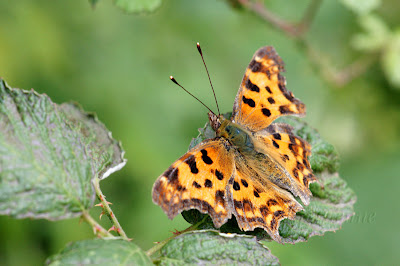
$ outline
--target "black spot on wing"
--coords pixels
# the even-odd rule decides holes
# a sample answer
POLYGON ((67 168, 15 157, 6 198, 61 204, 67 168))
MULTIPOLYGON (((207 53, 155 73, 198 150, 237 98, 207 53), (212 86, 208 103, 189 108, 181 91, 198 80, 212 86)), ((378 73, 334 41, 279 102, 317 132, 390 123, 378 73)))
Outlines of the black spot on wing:
POLYGON ((259 193, 255 190, 254 189, 253 193, 255 197, 259 198, 260 197, 259 193))
POLYGON ((287 154, 283 154, 285 155, 281 155, 283 156, 281 157, 284 162, 288 161, 289 160, 289 156, 287 154))
POLYGON ((271 95, 272 92, 269 86, 266 86, 265 88, 271 95))
POLYGON ((212 188, 212 181, 208 179, 206 179, 204 185, 204 186, 208 188, 212 188))
POLYGON ((277 205, 278 203, 276 200, 272 199, 271 199, 267 201, 267 204, 268 206, 277 205))
POLYGON ((217 170, 215 170, 215 174, 218 180, 223 180, 224 177, 222 173, 217 170))
POLYGON ((235 180, 233 184, 233 189, 236 191, 240 190, 240 187, 239 182, 238 184, 235 180))
POLYGON ((245 82, 245 87, 250 90, 255 92, 259 92, 260 91, 259 87, 251 82, 250 79, 247 79, 246 84, 245 82))
POLYGON ((243 202, 241 201, 234 200, 234 205, 236 209, 243 209, 243 202))
POLYGON ((281 135, 278 133, 274 133, 273 136, 275 139, 280 140, 281 140, 281 135))
POLYGON ((275 101, 272 97, 268 97, 268 99, 267 99, 270 104, 274 104, 275 102, 275 101))
POLYGON ((243 186, 247 188, 248 186, 248 184, 246 180, 242 179, 241 180, 241 184, 242 182, 243 186))
POLYGON ((255 107, 255 103, 253 99, 249 98, 247 98, 244 96, 242 96, 242 99, 243 103, 247 104, 248 105, 253 108, 255 107))
POLYGON ((178 185, 177 188, 178 191, 186 191, 186 187, 181 186, 183 185, 178 185))
POLYGON ((266 108, 262 108, 261 110, 264 115, 268 117, 272 116, 271 115, 271 114, 270 110, 266 108))
POLYGON ((199 171, 196 164, 195 156, 193 155, 189 156, 185 161, 186 165, 187 163, 190 168, 191 172, 191 173, 196 174, 199 172, 199 171))
POLYGON ((212 159, 207 155, 207 150, 203 149, 201 150, 202 156, 203 157, 201 157, 204 163, 208 164, 209 165, 213 163, 212 159))
POLYGON ((165 176, 167 177, 169 182, 172 183, 176 183, 178 182, 178 178, 179 170, 180 169, 171 167, 164 173, 164 177, 165 176))
POLYGON ((279 149, 280 146, 279 145, 275 140, 272 140, 273 144, 274 147, 278 149, 279 149))
POLYGON ((279 107, 279 110, 281 114, 285 114, 292 113, 292 112, 287 105, 283 105, 279 107))
POLYGON ((257 61, 253 59, 250 63, 248 67, 252 72, 259 72, 261 68, 261 66, 260 62, 257 62, 257 61))
POLYGON ((195 181, 193 181, 192 185, 196 188, 201 188, 201 185, 199 184, 195 181))

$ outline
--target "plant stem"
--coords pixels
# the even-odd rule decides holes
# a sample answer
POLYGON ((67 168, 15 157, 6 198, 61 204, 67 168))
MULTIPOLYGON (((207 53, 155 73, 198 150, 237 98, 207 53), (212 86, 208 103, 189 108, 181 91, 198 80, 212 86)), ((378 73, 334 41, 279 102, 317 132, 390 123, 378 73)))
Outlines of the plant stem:
POLYGON ((372 63, 376 61, 377 57, 370 56, 366 59, 357 60, 341 70, 334 69, 330 60, 328 60, 327 56, 319 52, 315 51, 305 37, 305 33, 309 30, 310 26, 316 15, 323 0, 312 0, 306 10, 301 21, 299 23, 295 24, 288 22, 277 16, 267 9, 261 1, 255 2, 251 0, 237 0, 239 4, 260 17, 264 21, 276 28, 295 40, 298 46, 308 57, 310 62, 315 70, 319 72, 324 79, 337 87, 342 87, 354 79, 366 72, 372 63))
POLYGON ((256 14, 265 21, 269 23, 276 28, 283 31, 291 37, 293 37, 297 36, 297 27, 280 18, 267 9, 265 7, 262 2, 254 2, 250 0, 238 0, 239 3, 246 8, 256 14))
POLYGON ((105 197, 102 192, 99 185, 100 179, 96 176, 93 180, 93 185, 95 190, 98 197, 101 202, 103 210, 107 215, 110 219, 116 232, 122 237, 122 239, 129 241, 131 239, 129 239, 120 225, 116 217, 110 207, 108 202, 106 201, 105 197))
POLYGON ((319 9, 321 4, 322 4, 322 0, 312 0, 312 1, 308 6, 307 10, 305 12, 302 20, 297 25, 298 31, 300 35, 304 35, 304 33, 308 31, 312 22, 314 19, 319 9))
POLYGON ((150 257, 156 253, 158 251, 166 244, 171 240, 179 235, 180 235, 187 232, 192 231, 197 229, 199 225, 200 225, 206 220, 207 216, 205 216, 202 220, 195 224, 190 226, 184 230, 179 233, 180 234, 173 235, 170 237, 158 243, 147 251, 146 254, 150 257))
POLYGON ((84 210, 82 213, 82 217, 93 229, 94 233, 100 237, 104 238, 105 237, 114 237, 112 234, 105 229, 91 217, 88 211, 84 210))

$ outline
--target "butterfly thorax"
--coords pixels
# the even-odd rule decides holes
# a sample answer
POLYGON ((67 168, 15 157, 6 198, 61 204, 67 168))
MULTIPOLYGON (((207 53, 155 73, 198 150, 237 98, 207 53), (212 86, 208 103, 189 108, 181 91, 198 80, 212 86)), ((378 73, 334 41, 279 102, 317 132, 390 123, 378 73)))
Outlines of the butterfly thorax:
POLYGON ((246 152, 246 151, 250 152, 254 150, 254 145, 251 137, 250 136, 251 133, 246 130, 239 125, 233 122, 232 121, 221 116, 220 119, 221 123, 219 128, 216 131, 217 137, 222 137, 228 140, 232 145, 237 147, 238 150, 242 152, 246 152))

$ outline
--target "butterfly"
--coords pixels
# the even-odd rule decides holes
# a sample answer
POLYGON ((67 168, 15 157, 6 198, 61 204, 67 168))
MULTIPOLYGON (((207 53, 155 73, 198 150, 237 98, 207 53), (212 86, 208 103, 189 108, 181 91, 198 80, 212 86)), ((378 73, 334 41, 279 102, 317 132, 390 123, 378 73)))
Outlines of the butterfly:
POLYGON ((282 123, 271 123, 277 118, 284 115, 305 116, 306 106, 286 89, 286 80, 281 74, 284 70, 284 63, 271 45, 257 50, 246 70, 234 103, 231 119, 208 112, 210 124, 215 132, 215 138, 205 140, 194 147, 171 165, 154 183, 152 196, 153 202, 160 206, 170 219, 185 210, 196 209, 211 216, 215 228, 220 227, 234 216, 241 230, 246 231, 262 228, 277 242, 281 240, 278 230, 280 222, 284 218, 293 219, 303 207, 294 197, 299 197, 303 204, 308 205, 312 195, 309 189, 309 184, 316 181, 307 158, 311 155, 311 147, 306 141, 294 135, 292 126, 282 123))

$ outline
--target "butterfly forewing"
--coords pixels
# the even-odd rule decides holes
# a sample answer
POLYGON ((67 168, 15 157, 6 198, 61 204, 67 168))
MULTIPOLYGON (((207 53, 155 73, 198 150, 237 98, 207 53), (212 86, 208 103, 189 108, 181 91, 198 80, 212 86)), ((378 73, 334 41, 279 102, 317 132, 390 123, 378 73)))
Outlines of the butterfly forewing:
POLYGON ((171 219, 184 210, 193 209, 197 209, 204 213, 208 213, 213 220, 215 226, 219 227, 227 221, 231 216, 231 212, 226 199, 226 187, 233 172, 233 154, 228 151, 229 143, 221 138, 204 141, 192 149, 174 163, 172 164, 170 168, 161 175, 153 186, 153 200, 156 204, 160 205, 169 218, 171 219))
POLYGON ((278 117, 284 115, 296 115, 300 116, 305 114, 305 106, 302 102, 295 98, 291 92, 286 89, 286 83, 285 78, 279 73, 284 71, 283 62, 276 52, 274 48, 269 45, 258 50, 254 55, 245 73, 234 104, 232 119, 235 122, 252 131, 258 131, 268 126, 278 117))

